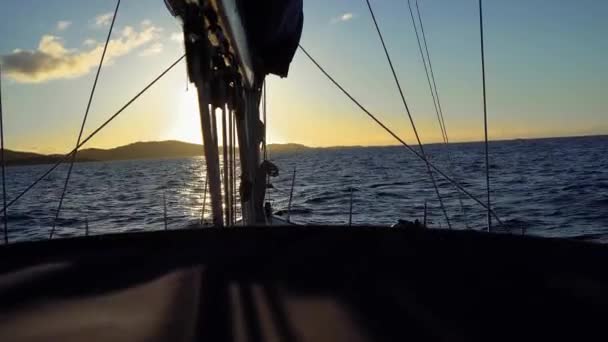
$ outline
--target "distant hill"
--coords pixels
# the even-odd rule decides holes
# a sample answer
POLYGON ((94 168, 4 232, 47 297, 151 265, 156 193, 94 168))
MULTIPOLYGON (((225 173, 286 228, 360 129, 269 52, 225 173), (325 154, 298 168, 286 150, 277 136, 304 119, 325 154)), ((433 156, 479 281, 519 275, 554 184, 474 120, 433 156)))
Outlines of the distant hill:
MULTIPOLYGON (((138 142, 110 149, 104 149, 92 148, 80 150, 77 157, 77 162, 143 159, 180 158, 198 156, 202 156, 204 151, 202 145, 172 140, 168 141, 150 142, 138 142)), ((9 150, 5 150, 5 157, 7 165, 28 165, 56 163, 63 155, 55 154, 47 155, 29 152, 22 152, 9 150)), ((307 150, 312 148, 299 144, 268 144, 269 153, 278 153, 295 152, 307 150)))
MULTIPOLYGON (((173 140, 166 141, 138 142, 110 149, 105 149, 91 148, 79 150, 77 162, 118 160, 145 159, 182 158, 196 156, 202 156, 204 152, 203 145, 189 143, 173 140)), ((5 150, 5 156, 7 165, 24 165, 45 164, 54 163, 63 157, 61 154, 54 154, 46 155, 37 153, 5 150)), ((269 144, 268 148, 271 155, 275 154, 300 152, 317 149, 348 149, 361 148, 364 146, 342 146, 320 147, 309 147, 304 145, 292 143, 286 143, 284 144, 269 144)), ((566 137, 547 138, 521 139, 518 141, 539 141, 553 139, 579 139, 595 137, 596 138, 608 138, 608 135, 600 135, 596 136, 566 137)), ((477 142, 460 142, 455 144, 468 144, 477 142)), ((510 140, 504 140, 505 143, 510 140)), ((495 142, 501 142, 497 140, 495 142)))
POLYGON ((28 152, 23 152, 8 150, 4 151, 5 156, 6 164, 10 166, 13 165, 27 165, 42 164, 53 163, 57 161, 60 157, 59 155, 46 155, 28 152))
POLYGON ((292 143, 288 143, 284 144, 268 144, 267 146, 269 153, 273 153, 298 152, 313 149, 313 148, 304 145, 292 143))
POLYGON ((179 141, 163 141, 159 142, 138 142, 110 149, 98 149, 94 148, 88 149, 84 149, 78 152, 78 161, 93 160, 99 161, 116 160, 143 159, 165 158, 178 157, 189 157, 202 155, 203 149, 202 145, 187 143, 179 141))

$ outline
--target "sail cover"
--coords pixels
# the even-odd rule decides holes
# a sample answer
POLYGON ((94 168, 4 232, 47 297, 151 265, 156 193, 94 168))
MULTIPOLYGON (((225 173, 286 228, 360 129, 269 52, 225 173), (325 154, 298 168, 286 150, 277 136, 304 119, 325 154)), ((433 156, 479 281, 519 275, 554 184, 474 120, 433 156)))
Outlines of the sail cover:
POLYGON ((226 24, 239 26, 228 29, 233 33, 238 33, 234 38, 238 42, 240 38, 240 28, 247 42, 246 54, 252 57, 256 75, 275 74, 282 77, 287 77, 289 66, 297 50, 303 27, 303 0, 266 0, 262 1, 238 0, 164 0, 170 13, 183 19, 188 17, 192 18, 192 9, 201 14, 209 8, 220 11, 220 16, 228 19, 226 24))
POLYGON ((271 73, 283 77, 287 76, 289 67, 298 46, 303 26, 303 0, 268 0, 262 1, 240 0, 239 7, 249 44, 253 54, 265 74, 271 73))

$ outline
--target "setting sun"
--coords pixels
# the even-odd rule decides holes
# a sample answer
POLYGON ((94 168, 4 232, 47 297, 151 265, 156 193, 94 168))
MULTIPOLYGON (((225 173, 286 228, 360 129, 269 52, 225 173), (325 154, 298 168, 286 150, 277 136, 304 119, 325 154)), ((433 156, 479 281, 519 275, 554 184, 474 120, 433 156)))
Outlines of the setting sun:
POLYGON ((187 91, 181 92, 179 102, 175 116, 175 120, 171 122, 171 127, 168 128, 168 134, 172 139, 201 144, 202 142, 202 138, 200 126, 199 111, 196 88, 192 85, 190 85, 187 91))

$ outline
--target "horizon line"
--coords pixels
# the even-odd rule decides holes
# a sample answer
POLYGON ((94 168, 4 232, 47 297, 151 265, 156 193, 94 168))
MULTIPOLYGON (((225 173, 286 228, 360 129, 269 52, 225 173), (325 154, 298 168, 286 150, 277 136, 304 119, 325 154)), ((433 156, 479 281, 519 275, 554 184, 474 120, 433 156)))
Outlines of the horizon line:
MULTIPOLYGON (((360 147, 366 148, 381 147, 393 147, 404 146, 401 144, 369 145, 339 145, 317 146, 311 146, 303 143, 295 142, 276 142, 274 143, 268 143, 269 146, 274 145, 299 145, 311 149, 351 148, 360 147)), ((558 139, 594 137, 601 137, 608 136, 608 134, 585 134, 581 135, 569 135, 542 137, 493 139, 487 140, 490 142, 500 142, 522 140, 535 140, 558 139)), ((203 144, 196 143, 175 139, 168 139, 164 140, 146 140, 136 141, 117 146, 103 148, 101 147, 87 147, 79 149, 79 151, 91 149, 105 150, 109 150, 140 143, 152 143, 175 142, 193 145, 204 146, 203 144)), ((5 150, 14 152, 31 153, 49 156, 54 155, 64 155, 70 152, 39 152, 15 149, 7 148, 5 146, 5 150)), ((467 140, 465 141, 448 142, 448 144, 462 144, 481 143, 485 141, 481 140, 467 140)), ((432 142, 424 143, 421 145, 442 145, 446 143, 439 141, 437 142, 432 142)), ((413 147, 418 146, 418 143, 408 144, 408 145, 413 147)), ((218 145, 218 149, 222 147, 222 145, 218 145)))

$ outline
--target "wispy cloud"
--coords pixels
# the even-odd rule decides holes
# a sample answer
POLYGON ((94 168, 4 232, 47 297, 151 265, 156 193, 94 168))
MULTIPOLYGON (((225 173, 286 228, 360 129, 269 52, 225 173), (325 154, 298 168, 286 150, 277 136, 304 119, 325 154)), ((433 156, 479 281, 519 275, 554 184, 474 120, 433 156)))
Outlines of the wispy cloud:
POLYGON ((72 24, 70 21, 60 20, 62 21, 58 21, 56 25, 56 29, 59 31, 63 31, 67 29, 72 24))
POLYGON ((112 23, 113 13, 111 12, 108 13, 100 14, 95 17, 94 20, 94 26, 99 27, 109 26, 112 23))
POLYGON ((158 42, 157 42, 144 49, 138 56, 145 57, 158 54, 162 52, 163 48, 163 47, 162 43, 158 42))
POLYGON ((346 22, 352 20, 356 18, 356 14, 349 12, 348 12, 336 17, 335 17, 330 20, 331 23, 336 24, 334 23, 346 22))
POLYGON ((91 38, 87 38, 83 43, 83 45, 88 46, 93 46, 97 44, 97 41, 91 38))
MULTIPOLYGON (((87 47, 82 49, 67 49, 62 38, 54 35, 47 34, 41 37, 38 47, 34 50, 27 50, 17 49, 6 55, 0 56, 3 68, 7 76, 18 82, 27 83, 37 83, 60 79, 70 79, 82 76, 91 71, 98 63, 103 47, 103 43, 98 43, 89 38, 82 43, 87 47)), ((139 30, 127 25, 119 34, 117 38, 110 40, 105 59, 105 64, 110 64, 116 59, 129 53, 138 48, 148 46, 152 49, 150 53, 159 49, 154 43, 158 41, 161 29, 154 27, 151 23, 141 24, 139 30)))

